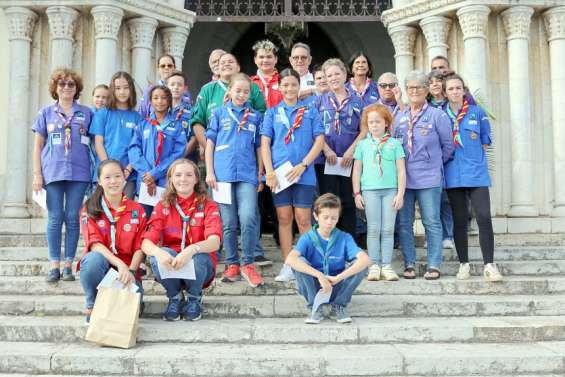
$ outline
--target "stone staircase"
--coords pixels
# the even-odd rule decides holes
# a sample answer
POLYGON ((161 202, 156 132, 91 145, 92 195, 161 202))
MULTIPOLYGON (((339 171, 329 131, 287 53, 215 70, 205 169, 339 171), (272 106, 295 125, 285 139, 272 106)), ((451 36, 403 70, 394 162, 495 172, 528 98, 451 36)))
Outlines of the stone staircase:
MULTIPOLYGON (((303 299, 297 295, 294 284, 282 284, 272 281, 282 262, 271 237, 266 235, 262 241, 276 265, 262 269, 267 284, 255 290, 243 282, 227 284, 217 281, 206 293, 204 300, 204 320, 194 323, 183 322, 167 323, 157 318, 167 304, 163 288, 151 279, 144 280, 146 312, 141 320, 137 347, 127 350, 97 347, 83 341, 86 328, 83 315, 84 298, 79 281, 50 285, 43 281, 48 265, 44 235, 0 235, 0 377, 41 375, 58 376, 418 376, 565 376, 565 244, 561 236, 499 235, 495 257, 507 280, 497 284, 483 282, 481 256, 476 237, 472 237, 470 255, 475 276, 470 281, 456 281, 454 275, 458 266, 455 251, 446 250, 442 277, 439 281, 403 280, 396 282, 364 282, 354 296, 350 309, 355 322, 344 326, 327 319, 319 325, 307 325, 302 322, 306 312, 303 299)), ((418 269, 421 274, 425 269, 425 251, 418 248, 418 269)), ((399 251, 394 266, 401 272, 399 251)))

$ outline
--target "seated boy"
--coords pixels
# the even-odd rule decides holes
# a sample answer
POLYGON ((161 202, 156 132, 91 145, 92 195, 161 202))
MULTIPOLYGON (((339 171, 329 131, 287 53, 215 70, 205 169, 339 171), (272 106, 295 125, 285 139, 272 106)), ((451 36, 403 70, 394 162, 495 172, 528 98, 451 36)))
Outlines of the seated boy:
MULTIPOLYGON (((314 303, 314 298, 320 289, 326 293, 330 291, 331 316, 339 323, 348 323, 352 321, 346 310, 354 291, 363 280, 371 263, 370 257, 358 246, 351 235, 336 228, 341 209, 341 201, 336 195, 328 193, 320 196, 314 203, 314 217, 318 223, 308 232, 302 235, 295 246, 286 259, 286 263, 294 270, 299 293, 305 297, 310 312, 314 303)), ((322 305, 320 305, 315 313, 311 313, 304 322, 317 325, 324 318, 322 305)))

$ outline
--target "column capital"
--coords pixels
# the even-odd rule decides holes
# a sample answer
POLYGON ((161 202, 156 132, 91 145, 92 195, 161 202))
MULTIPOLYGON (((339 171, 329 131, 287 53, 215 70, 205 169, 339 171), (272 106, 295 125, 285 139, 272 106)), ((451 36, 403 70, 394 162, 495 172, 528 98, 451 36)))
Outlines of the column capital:
POLYGON ((491 11, 489 7, 484 5, 471 5, 458 9, 457 15, 463 34, 465 40, 469 38, 481 38, 486 39, 486 32, 488 21, 488 16, 491 11))
POLYGON ((139 17, 128 20, 127 23, 130 32, 130 36, 132 48, 143 48, 152 49, 153 44, 153 40, 158 23, 156 19, 148 17, 139 17))
POLYGON ((560 39, 565 39, 565 6, 561 6, 559 7, 555 7, 550 9, 543 14, 546 31, 548 38, 549 42, 560 39))
POLYGON ((414 56, 414 50, 415 42, 417 34, 417 29, 414 27, 402 25, 389 28, 388 32, 392 40, 395 50, 395 57, 406 55, 414 56))
POLYGON ((95 29, 95 39, 112 39, 117 41, 117 37, 124 13, 122 9, 112 6, 100 5, 92 8, 91 15, 93 16, 95 29))
POLYGON ((46 13, 48 17, 49 28, 50 30, 51 39, 60 39, 73 41, 76 23, 79 13, 78 11, 72 8, 63 6, 51 6, 46 9, 46 13))
POLYGON ((3 10, 8 22, 8 41, 17 40, 22 40, 30 42, 32 41, 32 36, 35 25, 38 18, 37 14, 29 9, 21 7, 10 7, 3 10))
POLYGON ((164 49, 165 52, 174 56, 177 57, 183 58, 186 44, 190 31, 190 29, 183 27, 177 27, 168 27, 160 29, 160 32, 162 36, 164 49))
POLYGON ((514 6, 507 9, 501 13, 502 18, 507 40, 520 39, 529 39, 530 31, 531 18, 534 12, 534 8, 527 6, 514 6))
POLYGON ((448 35, 452 24, 452 20, 450 18, 442 16, 432 16, 424 18, 420 22, 420 26, 425 36, 428 47, 441 47, 448 48, 447 41, 448 35))

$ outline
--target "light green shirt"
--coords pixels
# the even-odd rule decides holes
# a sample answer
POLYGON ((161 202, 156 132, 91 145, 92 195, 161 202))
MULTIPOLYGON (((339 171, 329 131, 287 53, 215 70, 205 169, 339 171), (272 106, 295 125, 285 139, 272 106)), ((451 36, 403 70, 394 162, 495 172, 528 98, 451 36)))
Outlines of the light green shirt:
POLYGON ((362 162, 361 191, 370 190, 397 188, 398 184, 396 160, 404 158, 405 154, 401 143, 393 137, 389 138, 383 146, 379 147, 380 139, 373 139, 370 133, 366 137, 357 144, 354 155, 354 159, 362 162), (382 176, 380 173, 378 156, 379 152, 381 156, 382 176))

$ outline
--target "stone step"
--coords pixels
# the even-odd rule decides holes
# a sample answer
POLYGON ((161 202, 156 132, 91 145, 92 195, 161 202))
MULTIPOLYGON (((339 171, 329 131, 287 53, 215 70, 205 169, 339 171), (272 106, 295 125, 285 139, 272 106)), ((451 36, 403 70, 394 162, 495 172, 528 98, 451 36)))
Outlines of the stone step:
MULTIPOLYGON (((384 281, 374 282, 364 281, 357 290, 355 294, 378 295, 459 295, 463 294, 486 295, 528 295, 565 294, 565 277, 559 276, 544 277, 532 276, 509 276, 501 283, 490 283, 477 276, 465 281, 456 280, 454 276, 447 276, 435 281, 427 281, 421 278, 413 280, 400 279, 396 282, 388 282, 384 281)), ((71 282, 47 283, 44 276, 0 276, 0 294, 19 295, 85 295, 79 281, 71 282)), ((294 282, 281 283, 268 279, 264 287, 252 288, 244 281, 228 283, 216 279, 210 288, 206 291, 206 295, 215 296, 244 296, 283 295, 296 294, 296 286, 294 282)), ((145 295, 164 295, 164 288, 151 277, 143 280, 145 295)))
MULTIPOLYGON (((138 342, 147 343, 221 343, 266 344, 284 343, 293 344, 382 344, 432 342, 512 342, 561 341, 565 340, 565 317, 539 316, 515 317, 436 318, 356 318, 352 324, 345 326, 328 319, 316 326, 304 324, 303 320, 298 318, 224 319, 204 319, 196 324, 184 322, 165 322, 159 319, 141 318, 139 326, 138 342)), ((0 342, 53 342, 62 343, 79 342, 84 339, 87 327, 82 316, 50 317, 20 316, 0 316, 0 342)))
MULTIPOLYGON (((57 375, 49 374, 40 374, 42 375, 34 374, 4 374, 0 373, 0 377, 39 377, 37 376, 46 377, 78 377, 82 375, 72 374, 57 375)), ((525 375, 521 374, 520 377, 563 377, 563 375, 539 373, 535 374, 536 375, 530 374, 525 375)), ((481 374, 481 377, 515 377, 515 375, 496 375, 488 373, 486 374, 481 374)), ((474 376, 441 376, 444 377, 477 377, 476 375, 474 376)), ((392 376, 388 375, 385 377, 404 377, 408 377, 406 375, 402 375, 392 376)), ((136 377, 138 376, 120 374, 121 377, 136 377)), ((109 376, 93 375, 89 375, 89 377, 107 377, 109 376)), ((357 377, 359 376, 343 375, 338 376, 341 377, 357 377)), ((386 375, 372 375, 372 377, 384 377, 386 375)), ((427 377, 425 376, 411 375, 410 377, 427 377)), ((158 377, 156 376, 142 376, 145 377, 158 377)))
MULTIPOLYGON (((552 260, 565 259, 565 247, 557 246, 501 246, 496 248, 495 253, 495 257, 496 261, 515 261, 538 260, 552 260)), ((14 247, 0 247, 0 261, 48 261, 48 252, 46 247, 35 247, 18 246, 14 247)), ((265 247, 266 252, 266 256, 276 261, 282 261, 278 247, 275 246, 265 247)), ((469 260, 477 262, 482 262, 482 255, 479 247, 469 247, 469 260)), ((458 261, 457 255, 455 250, 445 249, 443 251, 444 261, 458 261)), ((426 250, 422 248, 417 248, 417 260, 426 260, 426 250)), ((395 250, 395 259, 399 260, 403 259, 399 250, 395 250)), ((82 254, 81 250, 77 255, 79 258, 82 254)))
MULTIPOLYGON (((359 295, 353 296, 350 308, 350 314, 355 317, 416 317, 420 318, 432 316, 437 317, 462 316, 468 317, 479 316, 550 316, 565 315, 565 295, 446 295, 442 296, 430 295, 359 295)), ((211 318, 304 317, 307 313, 304 299, 297 295, 277 296, 266 295, 262 296, 204 296, 204 317, 211 318)), ((0 315, 21 315, 25 314, 44 315, 81 315, 84 309, 84 297, 59 295, 45 296, 0 295, 0 315)), ((146 317, 159 317, 165 308, 167 300, 165 296, 149 296, 144 297, 146 317)))
POLYGON ((419 375, 445 376, 450 375, 513 374, 564 374, 565 342, 540 342, 528 344, 513 343, 473 344, 456 343, 416 344, 401 343, 393 344, 348 345, 345 353, 343 345, 311 344, 304 345, 288 344, 258 345, 213 343, 209 344, 141 344, 130 350, 103 348, 94 345, 20 342, 0 342, 0 373, 16 373, 74 375, 132 375, 149 376, 153 375, 170 376, 184 375, 200 376, 334 376, 353 375, 357 376, 394 375, 414 376, 419 375))

